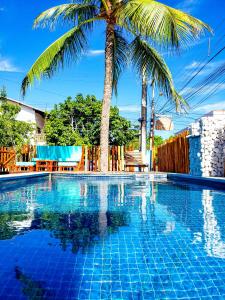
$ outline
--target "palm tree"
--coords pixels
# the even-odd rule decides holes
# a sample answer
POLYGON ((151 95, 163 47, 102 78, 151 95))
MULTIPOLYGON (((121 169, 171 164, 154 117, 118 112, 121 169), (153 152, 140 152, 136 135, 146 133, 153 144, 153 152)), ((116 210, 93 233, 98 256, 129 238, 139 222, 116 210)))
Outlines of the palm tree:
POLYGON ((78 60, 82 54, 84 54, 88 47, 88 34, 93 31, 95 23, 103 22, 106 28, 105 35, 105 75, 100 139, 101 153, 101 171, 105 172, 108 171, 108 152, 109 130, 109 117, 110 107, 113 90, 116 91, 118 79, 127 62, 125 51, 128 47, 127 34, 135 32, 143 36, 149 37, 152 42, 165 46, 178 48, 184 45, 188 45, 192 39, 199 37, 205 30, 209 30, 209 27, 201 21, 185 13, 153 0, 85 0, 81 3, 64 4, 50 8, 39 15, 34 23, 34 27, 43 27, 48 26, 52 28, 60 22, 68 24, 72 26, 70 30, 64 34, 49 46, 39 57, 28 72, 22 83, 22 92, 25 94, 27 87, 33 84, 35 78, 39 80, 43 77, 50 78, 59 67, 63 67, 65 63, 78 60))
POLYGON ((180 111, 182 107, 189 106, 184 99, 177 93, 173 82, 172 75, 169 69, 164 60, 160 55, 147 41, 140 37, 136 37, 136 38, 131 44, 131 59, 134 66, 137 70, 142 81, 141 113, 141 137, 140 150, 145 158, 147 145, 146 141, 147 137, 147 103, 148 83, 150 79, 165 95, 169 99, 174 103, 177 111, 180 111))
POLYGON ((142 75, 142 84, 141 103, 141 132, 140 145, 139 149, 142 153, 142 158, 144 158, 146 154, 147 146, 147 95, 148 97, 147 79, 145 70, 143 70, 142 75))

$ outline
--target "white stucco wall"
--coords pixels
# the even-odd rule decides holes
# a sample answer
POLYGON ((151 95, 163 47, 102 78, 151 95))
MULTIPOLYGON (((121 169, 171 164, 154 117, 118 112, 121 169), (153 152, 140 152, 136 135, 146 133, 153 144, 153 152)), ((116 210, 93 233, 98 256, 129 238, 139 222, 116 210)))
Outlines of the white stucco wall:
POLYGON ((36 124, 35 110, 34 110, 31 108, 24 106, 20 106, 21 110, 18 114, 16 118, 16 120, 21 121, 29 122, 30 123, 34 123, 36 124))
POLYGON ((9 99, 9 103, 19 106, 21 110, 20 111, 16 117, 16 120, 21 121, 23 121, 29 123, 33 125, 35 129, 33 133, 30 138, 30 143, 34 145, 44 145, 45 141, 39 131, 39 130, 36 130, 37 127, 40 128, 40 131, 42 131, 44 127, 45 121, 44 113, 34 108, 27 106, 22 103, 14 101, 9 99))
POLYGON ((33 107, 22 103, 22 102, 15 100, 11 99, 7 99, 10 104, 13 104, 19 106, 20 108, 21 109, 16 118, 16 120, 20 121, 24 121, 29 123, 33 123, 34 124, 42 130, 44 126, 45 121, 44 112, 40 111, 37 109, 33 108, 33 107))
POLYGON ((44 116, 41 114, 37 112, 35 114, 35 121, 37 126, 42 130, 44 128, 45 120, 44 116))

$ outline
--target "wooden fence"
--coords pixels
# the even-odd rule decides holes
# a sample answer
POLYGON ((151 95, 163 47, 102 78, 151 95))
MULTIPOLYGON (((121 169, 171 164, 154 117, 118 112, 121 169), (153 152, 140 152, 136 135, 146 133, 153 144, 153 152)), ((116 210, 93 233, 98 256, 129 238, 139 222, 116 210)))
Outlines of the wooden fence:
MULTIPOLYGON (((12 148, 4 147, 0 148, 0 173, 9 172, 13 172, 15 168, 16 161, 22 161, 27 162, 32 160, 32 158, 36 157, 36 146, 24 146, 19 154, 12 148)), ((81 160, 76 170, 79 171, 93 171, 95 172, 100 170, 100 146, 82 146, 82 155, 81 160)), ((110 171, 124 171, 124 146, 109 146, 109 158, 108 162, 110 171)))
MULTIPOLYGON (((109 157, 108 161, 109 171, 123 171, 124 169, 124 146, 110 146, 109 149, 109 157)), ((99 171, 100 169, 100 147, 98 146, 84 146, 87 150, 83 152, 86 153, 86 156, 84 168, 85 171, 99 171)))
POLYGON ((16 161, 22 161, 26 162, 31 161, 34 156, 35 158, 36 152, 36 148, 37 147, 33 146, 26 145, 22 147, 22 148, 17 154, 16 150, 12 147, 0 147, 0 173, 4 173, 13 172, 15 168, 16 161))
POLYGON ((185 173, 188 174, 189 172, 189 143, 187 137, 187 135, 190 133, 187 131, 175 137, 168 140, 162 145, 158 147, 157 152, 156 160, 156 164, 158 167, 158 171, 165 172, 185 173))
POLYGON ((0 173, 3 173, 12 171, 15 164, 16 154, 15 150, 13 148, 5 147, 0 147, 0 173))

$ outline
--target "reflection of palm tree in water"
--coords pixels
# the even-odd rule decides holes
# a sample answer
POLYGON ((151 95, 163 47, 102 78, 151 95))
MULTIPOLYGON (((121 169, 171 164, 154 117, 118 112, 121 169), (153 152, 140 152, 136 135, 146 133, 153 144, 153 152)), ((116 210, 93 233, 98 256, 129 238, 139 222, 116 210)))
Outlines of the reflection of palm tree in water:
POLYGON ((47 299, 47 296, 46 291, 43 287, 43 283, 42 283, 39 281, 35 281, 31 278, 23 273, 17 265, 15 268, 15 273, 16 279, 20 281, 22 285, 22 291, 25 296, 30 300, 42 300, 47 299))
POLYGON ((124 212, 105 212, 101 215, 98 211, 94 212, 75 211, 70 213, 64 213, 60 214, 55 212, 43 213, 35 212, 35 218, 30 229, 44 229, 50 231, 54 237, 60 240, 60 244, 64 251, 70 244, 72 247, 72 252, 75 253, 80 250, 84 251, 86 250, 95 243, 98 242, 100 236, 104 233, 112 233, 117 231, 118 227, 122 226, 126 226, 127 222, 127 214, 124 212))
POLYGON ((107 230, 107 219, 108 201, 108 183, 104 182, 100 182, 99 189, 100 200, 99 207, 99 216, 98 220, 99 224, 99 234, 100 236, 104 236, 107 230))
POLYGON ((153 233, 154 237, 155 236, 157 235, 156 230, 155 211, 155 200, 156 202, 155 195, 155 183, 153 182, 148 183, 142 188, 141 193, 141 208, 142 222, 142 226, 141 230, 142 230, 144 235, 144 239, 149 239, 145 236, 147 235, 147 236, 153 233), (149 232, 149 228, 151 228, 151 233, 149 232))
POLYGON ((70 245, 74 253, 78 251, 79 249, 83 251, 98 241, 100 237, 107 233, 112 233, 116 231, 118 227, 127 225, 128 219, 128 213, 119 209, 116 211, 109 211, 108 206, 108 191, 109 187, 107 182, 99 182, 94 185, 86 185, 84 196, 80 199, 87 204, 81 205, 81 209, 62 213, 54 211, 43 211, 40 209, 36 209, 35 202, 30 201, 26 207, 26 212, 0 213, 0 239, 9 239, 26 231, 43 229, 48 231, 56 238, 60 240, 61 247, 65 250, 70 245), (87 211, 85 206, 88 206, 88 209, 93 208, 96 210, 87 211))

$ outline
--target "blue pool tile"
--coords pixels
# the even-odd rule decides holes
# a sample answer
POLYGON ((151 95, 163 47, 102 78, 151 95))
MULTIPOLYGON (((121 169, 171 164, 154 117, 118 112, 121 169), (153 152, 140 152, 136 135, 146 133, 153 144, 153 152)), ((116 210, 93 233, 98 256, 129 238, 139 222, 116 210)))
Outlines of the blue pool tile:
POLYGON ((225 193, 199 186, 167 182, 162 183, 124 179, 103 180, 99 178, 89 179, 85 176, 78 179, 52 176, 52 179, 33 179, 27 184, 6 185, 0 194, 0 299, 14 299, 42 298, 58 300, 105 299, 225 299, 225 217, 224 213, 225 193))

